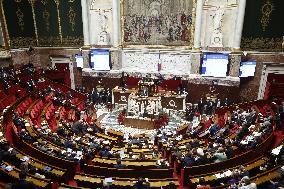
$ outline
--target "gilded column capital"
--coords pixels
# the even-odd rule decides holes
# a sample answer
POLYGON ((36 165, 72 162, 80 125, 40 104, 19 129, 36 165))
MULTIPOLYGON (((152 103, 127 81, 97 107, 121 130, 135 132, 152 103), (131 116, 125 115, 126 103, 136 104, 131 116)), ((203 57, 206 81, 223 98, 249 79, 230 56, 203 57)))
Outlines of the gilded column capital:
POLYGON ((55 4, 56 2, 57 8, 60 4, 60 0, 54 0, 55 4))
POLYGON ((29 4, 30 3, 33 7, 34 5, 37 0, 28 0, 29 4))

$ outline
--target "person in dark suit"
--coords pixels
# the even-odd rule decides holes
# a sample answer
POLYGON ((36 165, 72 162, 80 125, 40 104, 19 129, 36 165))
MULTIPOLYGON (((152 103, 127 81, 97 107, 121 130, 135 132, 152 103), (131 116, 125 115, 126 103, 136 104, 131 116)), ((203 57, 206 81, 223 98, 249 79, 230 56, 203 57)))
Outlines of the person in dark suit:
POLYGON ((58 127, 56 130, 57 135, 61 136, 65 136, 65 131, 62 125, 60 123, 58 127))
POLYGON ((33 80, 31 78, 31 80, 27 82, 28 89, 30 92, 34 90, 35 84, 33 80))
POLYGON ((204 107, 204 103, 202 97, 198 102, 198 111, 202 114, 204 107))
POLYGON ((146 181, 141 177, 137 179, 139 180, 134 184, 133 189, 149 189, 150 187, 150 186, 148 182, 144 182, 146 181))
POLYGON ((228 99, 229 98, 225 98, 224 103, 223 101, 223 106, 229 106, 230 104, 230 103, 228 99))
POLYGON ((177 187, 174 182, 170 182, 167 188, 170 189, 177 189, 177 187))
POLYGON ((196 188, 197 189, 211 189, 211 186, 207 184, 206 183, 204 178, 202 177, 200 178, 199 179, 199 183, 196 188))
POLYGON ((25 172, 20 172, 19 175, 19 181, 16 183, 12 184, 11 189, 36 189, 37 187, 32 183, 25 180, 27 175, 25 172))
POLYGON ((28 142, 32 142, 33 140, 33 138, 27 133, 25 129, 23 129, 19 132, 19 136, 24 140, 28 142))
POLYGON ((110 151, 110 147, 108 146, 107 145, 104 149, 99 152, 99 153, 101 157, 106 157, 110 158, 114 157, 112 153, 110 151))
POLYGON ((13 122, 16 127, 23 129, 25 128, 25 125, 24 120, 20 117, 18 113, 16 113, 18 112, 14 113, 13 118, 13 122))
POLYGON ((72 129, 74 133, 79 134, 83 124, 83 121, 81 120, 76 121, 73 125, 72 128, 72 129))
POLYGON ((76 108, 75 113, 76 120, 80 120, 81 118, 81 112, 77 109, 76 108))
POLYGON ((192 153, 190 152, 189 151, 183 159, 182 158, 184 167, 188 167, 194 164, 194 158, 192 157, 192 153))
POLYGON ((114 165, 114 168, 121 169, 125 168, 125 165, 123 165, 121 159, 117 159, 116 162, 118 164, 114 165))

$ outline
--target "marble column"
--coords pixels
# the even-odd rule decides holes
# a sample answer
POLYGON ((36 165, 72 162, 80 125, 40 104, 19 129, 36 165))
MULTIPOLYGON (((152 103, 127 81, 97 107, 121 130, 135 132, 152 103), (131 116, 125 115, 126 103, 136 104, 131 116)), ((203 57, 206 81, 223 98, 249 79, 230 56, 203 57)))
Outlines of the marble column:
POLYGON ((234 34, 233 48, 234 50, 239 51, 240 49, 241 40, 243 27, 245 12, 246 4, 246 0, 239 0, 238 10, 236 23, 235 36, 234 34))
POLYGON ((117 49, 113 51, 111 51, 111 55, 112 59, 111 57, 112 70, 120 70, 122 67, 121 61, 122 57, 122 51, 118 49, 117 49))
POLYGON ((193 49, 196 50, 200 50, 201 44, 201 33, 202 21, 202 17, 203 1, 205 0, 197 0, 196 6, 196 10, 195 25, 194 41, 194 45, 193 49))
POLYGON ((113 45, 114 47, 118 47, 119 45, 119 37, 120 21, 119 13, 120 9, 119 0, 112 0, 112 7, 113 23, 113 45))
POLYGON ((201 52, 195 52, 191 54, 191 73, 189 74, 199 74, 200 70, 200 62, 202 54, 201 52))
MULTIPOLYGON (((3 46, 4 46, 4 38, 2 32, 0 32, 0 45, 3 46)), ((1 25, 1 22, 0 24, 0 31, 3 31, 3 29, 1 25)))
POLYGON ((89 0, 81 0, 82 12, 83 29, 84 41, 84 46, 90 46, 90 42, 89 25, 89 5, 88 7, 89 3, 89 0))
POLYGON ((84 49, 86 50, 82 50, 82 55, 84 59, 83 66, 83 68, 90 68, 89 62, 90 54, 90 50, 88 49, 84 49))
POLYGON ((229 76, 234 77, 238 77, 239 75, 240 64, 242 55, 241 53, 234 53, 230 54, 230 67, 229 76))

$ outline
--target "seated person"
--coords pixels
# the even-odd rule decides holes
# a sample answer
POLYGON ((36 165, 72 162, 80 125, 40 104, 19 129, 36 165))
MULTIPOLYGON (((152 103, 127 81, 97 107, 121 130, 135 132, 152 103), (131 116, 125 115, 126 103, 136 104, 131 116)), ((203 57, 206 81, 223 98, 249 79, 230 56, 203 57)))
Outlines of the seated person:
POLYGON ((18 113, 15 113, 13 116, 13 121, 14 125, 18 128, 22 128, 21 129, 25 128, 25 124, 23 119, 20 117, 18 113))
POLYGON ((169 168, 169 166, 165 160, 163 159, 162 158, 159 162, 158 160, 158 164, 157 168, 160 169, 164 169, 169 168))
POLYGON ((177 187, 174 182, 170 182, 167 188, 170 189, 177 189, 177 187))
POLYGON ((106 157, 110 158, 114 157, 114 156, 110 150, 110 147, 108 146, 107 145, 104 149, 99 152, 99 153, 101 157, 106 157))
POLYGON ((113 168, 121 169, 126 167, 127 166, 123 165, 121 159, 118 159, 116 160, 117 164, 113 166, 115 167, 113 168))
POLYGON ((11 187, 11 189, 33 189, 37 188, 33 185, 34 184, 28 181, 26 181, 27 174, 24 172, 20 172, 19 175, 19 181, 17 183, 13 183, 11 187))
POLYGON ((257 189, 257 187, 255 183, 251 183, 250 180, 251 179, 247 176, 246 176, 242 178, 239 184, 238 189, 257 189))
POLYGON ((189 151, 184 157, 183 159, 184 167, 186 167, 190 166, 194 164, 194 158, 192 157, 192 153, 189 151))
POLYGON ((206 183, 204 178, 202 177, 200 178, 199 179, 199 183, 196 188, 197 189, 211 189, 211 186, 207 184, 206 183))
POLYGON ((225 149, 221 147, 220 146, 215 154, 214 152, 214 157, 216 158, 214 162, 216 163, 221 162, 227 160, 227 158, 226 154, 224 150, 225 149))
POLYGON ((138 181, 134 184, 133 189, 149 189, 150 187, 150 186, 149 182, 148 182, 144 179, 142 177, 138 178, 138 181))

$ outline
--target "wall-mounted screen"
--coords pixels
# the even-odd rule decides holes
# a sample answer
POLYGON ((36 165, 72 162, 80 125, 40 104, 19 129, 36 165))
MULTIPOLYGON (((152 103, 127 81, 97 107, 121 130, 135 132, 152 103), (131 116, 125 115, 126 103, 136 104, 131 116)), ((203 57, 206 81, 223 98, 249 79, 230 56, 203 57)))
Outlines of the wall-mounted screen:
POLYGON ((82 68, 83 68, 83 64, 84 60, 83 56, 77 55, 75 55, 75 59, 77 64, 77 67, 82 68))
POLYGON ((100 71, 110 70, 110 54, 109 50, 101 49, 93 49, 95 50, 91 50, 90 55, 90 67, 95 70, 100 71))
POLYGON ((256 63, 256 61, 244 61, 246 62, 241 62, 240 67, 239 77, 250 77, 255 75, 256 63))
POLYGON ((228 54, 211 54, 207 53, 203 55, 203 60, 201 68, 201 75, 203 76, 222 77, 226 77, 228 68, 228 54))

